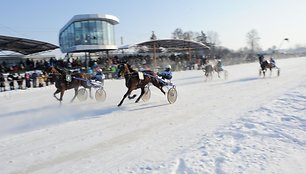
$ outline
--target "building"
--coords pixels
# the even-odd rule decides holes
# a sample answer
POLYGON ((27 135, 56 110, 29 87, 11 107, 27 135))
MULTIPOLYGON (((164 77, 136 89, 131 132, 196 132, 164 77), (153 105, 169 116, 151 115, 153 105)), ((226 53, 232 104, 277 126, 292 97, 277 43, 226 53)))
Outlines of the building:
POLYGON ((76 15, 60 30, 59 35, 59 44, 60 48, 63 53, 86 52, 96 52, 112 50, 118 49, 115 42, 115 36, 114 25, 119 24, 119 19, 116 17, 111 15, 89 14, 82 15, 76 15))

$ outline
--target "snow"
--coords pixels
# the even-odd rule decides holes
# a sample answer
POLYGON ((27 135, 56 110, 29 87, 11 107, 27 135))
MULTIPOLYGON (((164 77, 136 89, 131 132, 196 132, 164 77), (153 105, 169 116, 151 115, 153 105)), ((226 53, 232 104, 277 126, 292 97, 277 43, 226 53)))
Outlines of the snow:
POLYGON ((38 174, 70 173, 77 174, 125 173, 136 174, 140 173, 151 174, 192 174, 261 173, 291 173, 300 174, 305 173, 306 149, 306 57, 276 60, 282 74, 278 78, 275 71, 264 79, 258 76, 258 63, 241 64, 224 67, 229 73, 228 80, 218 79, 215 74, 211 81, 205 81, 202 71, 194 70, 190 71, 174 72, 173 82, 177 85, 178 98, 175 104, 168 104, 166 97, 157 88, 151 87, 151 99, 146 102, 133 103, 135 100, 126 99, 121 107, 116 107, 126 90, 123 79, 117 80, 105 80, 105 88, 107 96, 106 102, 100 103, 93 100, 69 102, 73 95, 73 90, 65 92, 63 104, 59 105, 52 95, 55 90, 54 85, 42 88, 4 92, 0 94, 1 107, 0 105, 0 164, 1 174, 29 173, 38 174))

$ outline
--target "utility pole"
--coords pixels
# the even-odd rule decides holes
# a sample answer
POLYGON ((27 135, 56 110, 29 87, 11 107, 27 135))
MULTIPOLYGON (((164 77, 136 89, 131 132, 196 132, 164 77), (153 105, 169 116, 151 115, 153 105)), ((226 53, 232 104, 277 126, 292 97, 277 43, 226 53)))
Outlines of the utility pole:
POLYGON ((152 42, 153 40, 153 56, 154 68, 158 67, 157 66, 156 57, 156 41, 155 41, 157 38, 153 30, 152 33, 150 40, 151 39, 152 42))

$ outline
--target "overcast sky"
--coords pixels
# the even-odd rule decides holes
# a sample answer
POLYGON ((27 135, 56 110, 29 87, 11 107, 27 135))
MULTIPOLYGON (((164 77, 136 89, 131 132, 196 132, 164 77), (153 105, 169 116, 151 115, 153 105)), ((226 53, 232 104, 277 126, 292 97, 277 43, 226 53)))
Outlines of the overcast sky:
POLYGON ((108 14, 113 15, 119 18, 120 22, 115 28, 117 45, 121 45, 120 37, 123 37, 123 44, 131 44, 144 41, 149 39, 152 31, 155 31, 158 39, 170 38, 173 31, 177 28, 181 28, 184 31, 203 32, 212 31, 217 32, 219 36, 220 45, 235 50, 246 46, 246 35, 250 30, 254 29, 258 32, 260 39, 259 44, 264 49, 270 48, 274 45, 278 47, 283 39, 287 37, 291 40, 283 44, 283 48, 295 47, 297 45, 306 46, 306 25, 305 21, 306 13, 306 1, 302 0, 218 0, 211 1, 205 0, 139 0, 121 1, 123 0, 92 0, 88 1, 82 0, 51 0, 47 1, 35 0, 19 1, 21 0, 4 0, 1 2, 0 21, 0 35, 7 35, 35 39, 52 43, 58 45, 58 35, 59 31, 74 15, 81 14, 108 14))

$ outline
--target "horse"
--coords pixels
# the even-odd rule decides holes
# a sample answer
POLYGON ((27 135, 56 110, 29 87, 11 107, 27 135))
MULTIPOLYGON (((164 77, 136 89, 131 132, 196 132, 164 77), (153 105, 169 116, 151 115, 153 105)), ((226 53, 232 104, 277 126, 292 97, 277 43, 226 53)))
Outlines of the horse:
POLYGON ((210 79, 211 81, 212 77, 214 68, 213 67, 211 64, 207 64, 209 65, 205 65, 204 70, 206 78, 206 79, 210 79))
POLYGON ((213 64, 209 61, 207 60, 209 59, 205 59, 203 66, 202 64, 202 69, 205 74, 206 80, 209 79, 211 80, 212 78, 213 73, 214 69, 214 68, 213 64))
POLYGON ((52 66, 45 70, 48 73, 52 74, 53 81, 55 82, 55 87, 57 88, 53 95, 57 100, 61 102, 63 99, 64 94, 66 90, 73 89, 74 89, 75 92, 73 97, 71 101, 69 102, 73 102, 76 97, 78 93, 78 90, 80 86, 88 87, 87 83, 86 82, 87 77, 83 73, 73 72, 67 71, 54 66, 52 66), (55 95, 59 93, 60 93, 60 97, 59 98, 55 95))
POLYGON ((268 68, 270 71, 270 77, 272 73, 272 69, 275 68, 277 69, 277 74, 279 77, 280 69, 271 61, 265 60, 263 55, 259 55, 258 57, 260 65, 259 75, 261 76, 261 73, 263 73, 263 77, 265 77, 265 73, 267 70, 268 68))
POLYGON ((130 96, 130 95, 132 91, 140 88, 141 92, 140 96, 136 99, 135 103, 138 103, 142 96, 144 95, 145 91, 145 87, 150 83, 151 83, 161 91, 164 95, 166 94, 164 90, 163 91, 163 87, 165 84, 160 81, 160 80, 154 72, 150 70, 146 70, 139 72, 136 71, 132 69, 130 65, 126 63, 123 63, 118 65, 118 77, 124 76, 125 80, 125 84, 128 89, 127 91, 118 105, 118 107, 120 107, 127 96, 130 100, 136 97, 136 93, 132 96, 130 96))

